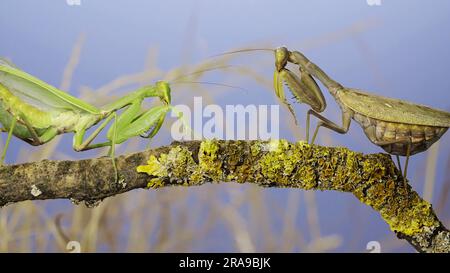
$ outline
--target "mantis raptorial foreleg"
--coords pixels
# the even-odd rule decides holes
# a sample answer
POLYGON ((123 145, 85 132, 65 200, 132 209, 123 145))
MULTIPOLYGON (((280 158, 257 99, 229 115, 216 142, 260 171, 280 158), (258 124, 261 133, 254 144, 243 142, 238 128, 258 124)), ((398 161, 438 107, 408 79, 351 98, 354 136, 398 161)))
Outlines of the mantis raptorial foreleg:
POLYGON ((284 76, 284 74, 278 73, 274 73, 274 87, 276 96, 277 96, 282 103, 286 106, 293 117, 296 125, 298 124, 297 118, 295 114, 295 112, 291 104, 286 99, 282 84, 285 79, 283 76, 284 76))
POLYGON ((111 113, 102 123, 99 127, 97 127, 94 131, 87 139, 83 141, 84 136, 87 128, 85 128, 75 133, 74 138, 73 149, 76 151, 83 151, 92 149, 100 147, 108 146, 111 144, 105 145, 107 144, 103 145, 105 143, 101 143, 101 146, 96 145, 98 144, 91 145, 91 143, 98 135, 107 125, 114 117, 111 113))
MULTIPOLYGON (((130 124, 138 117, 141 110, 142 101, 141 99, 137 99, 137 100, 132 101, 124 111, 117 118, 117 130, 121 131, 120 130, 130 124)), ((112 140, 112 135, 109 135, 113 132, 111 131, 109 132, 108 133, 108 138, 112 140)))
POLYGON ((149 130, 142 134, 140 134, 141 137, 146 138, 153 138, 157 133, 160 129, 165 119, 165 116, 161 116, 159 120, 158 120, 156 124, 153 128, 148 128, 152 130, 149 130))
POLYGON ((110 121, 116 117, 115 111, 108 115, 104 121, 95 130, 90 136, 83 141, 84 136, 86 131, 86 128, 80 131, 76 132, 74 139, 74 143, 73 147, 75 151, 83 151, 107 146, 111 146, 112 142, 112 132, 115 125, 116 130, 120 130, 125 124, 130 123, 136 116, 140 109, 140 104, 142 100, 138 100, 130 104, 131 103, 127 102, 131 105, 117 118, 117 124, 112 126, 108 134, 108 138, 110 138, 110 141, 95 144, 91 144, 92 142, 104 128, 108 125, 110 121))
POLYGON ((344 111, 342 113, 342 126, 340 126, 333 122, 311 109, 307 111, 307 127, 306 131, 307 137, 307 141, 309 141, 310 114, 315 116, 320 120, 317 125, 312 139, 311 144, 314 144, 319 128, 322 126, 339 133, 344 134, 348 132, 350 126, 351 120, 351 115, 344 111))
MULTIPOLYGON (((134 116, 131 123, 125 123, 118 127, 117 136, 117 143, 121 143, 130 138, 137 136, 141 136, 144 134, 155 135, 161 127, 163 121, 165 116, 171 107, 167 105, 161 106, 156 106, 146 111, 141 114, 134 116)), ((108 138, 110 138, 112 132, 108 132, 108 138)))
POLYGON ((151 141, 152 139, 157 133, 160 129, 164 121, 165 117, 166 116, 161 116, 160 121, 159 119, 157 123, 153 128, 149 128, 149 130, 139 135, 143 138, 148 138, 149 140, 146 146, 146 150, 150 148, 151 141))

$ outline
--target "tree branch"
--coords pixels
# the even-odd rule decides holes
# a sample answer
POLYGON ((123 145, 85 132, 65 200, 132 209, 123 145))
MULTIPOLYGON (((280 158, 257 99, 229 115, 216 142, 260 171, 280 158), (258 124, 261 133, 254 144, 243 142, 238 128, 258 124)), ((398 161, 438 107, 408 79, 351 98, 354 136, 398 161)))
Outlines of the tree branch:
POLYGON ((28 200, 38 200, 63 198, 93 206, 105 198, 139 188, 155 188, 174 185, 189 186, 199 185, 209 182, 224 182, 253 183, 265 187, 280 187, 299 188, 307 190, 334 190, 351 193, 360 201, 370 206, 377 211, 399 238, 407 240, 418 252, 450 252, 450 233, 438 219, 429 203, 424 200, 409 186, 405 187, 400 173, 387 154, 374 154, 364 155, 341 147, 333 148, 309 145, 303 142, 291 143, 284 141, 211 141, 174 142, 169 146, 118 157, 116 160, 120 175, 120 181, 114 183, 114 173, 110 158, 106 157, 75 161, 45 161, 0 167, 0 207, 12 203, 28 200))

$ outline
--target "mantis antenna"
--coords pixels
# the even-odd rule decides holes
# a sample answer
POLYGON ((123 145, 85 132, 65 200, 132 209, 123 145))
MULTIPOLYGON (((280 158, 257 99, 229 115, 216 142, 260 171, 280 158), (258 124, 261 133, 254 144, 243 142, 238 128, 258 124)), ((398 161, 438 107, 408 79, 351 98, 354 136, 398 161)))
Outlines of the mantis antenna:
POLYGON ((222 65, 224 66, 220 66, 203 69, 194 71, 194 72, 186 74, 179 76, 174 79, 170 80, 169 83, 173 83, 179 80, 180 79, 190 76, 207 72, 215 70, 225 69, 233 67, 237 67, 234 65, 222 65))
POLYGON ((210 82, 196 81, 178 81, 174 83, 171 83, 171 85, 180 84, 199 84, 212 85, 225 87, 229 88, 238 89, 246 92, 247 94, 248 90, 247 89, 237 86, 230 85, 226 84, 210 82))
POLYGON ((232 51, 223 53, 210 56, 209 58, 213 58, 226 55, 234 54, 243 52, 258 51, 266 51, 275 52, 275 50, 274 49, 264 48, 252 48, 248 49, 244 49, 232 51))

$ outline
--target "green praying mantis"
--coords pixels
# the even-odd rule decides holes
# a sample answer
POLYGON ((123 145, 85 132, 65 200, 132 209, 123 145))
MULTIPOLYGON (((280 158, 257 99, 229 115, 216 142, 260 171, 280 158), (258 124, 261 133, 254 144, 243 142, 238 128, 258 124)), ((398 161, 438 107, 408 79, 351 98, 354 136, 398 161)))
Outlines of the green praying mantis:
POLYGON ((258 50, 272 51, 275 55, 274 87, 276 96, 286 105, 296 121, 295 114, 291 106, 287 101, 284 93, 282 83, 285 83, 298 102, 307 104, 312 108, 307 111, 306 132, 306 138, 309 142, 310 115, 315 116, 320 120, 317 125, 311 142, 313 145, 320 127, 324 127, 341 134, 347 133, 352 119, 361 125, 366 135, 372 143, 382 148, 388 153, 396 156, 398 165, 401 173, 401 166, 399 156, 406 156, 403 178, 406 187, 406 180, 409 156, 425 151, 445 133, 450 126, 450 113, 422 105, 412 103, 402 100, 384 97, 356 89, 345 87, 329 77, 324 71, 298 51, 290 51, 285 47, 279 47, 275 49, 247 49, 230 52, 224 54, 258 50), (342 125, 338 125, 320 114, 326 107, 326 101, 314 78, 318 79, 327 89, 340 107, 342 112, 342 125), (289 63, 299 66, 300 77, 285 67, 289 63))
POLYGON ((115 161, 115 146, 133 137, 140 136, 144 138, 152 138, 157 134, 163 123, 166 115, 172 109, 171 102, 171 90, 169 84, 164 81, 158 81, 154 86, 144 86, 105 106, 98 108, 66 93, 21 70, 11 63, 0 58, 0 117, 1 131, 9 133, 1 157, 0 164, 3 164, 12 135, 34 146, 42 145, 52 140, 55 136, 66 133, 73 132, 73 150, 82 151, 109 146, 109 152, 115 172, 116 182, 119 178, 115 161), (145 98, 158 98, 163 104, 147 109, 142 109, 142 104, 145 98), (94 140, 99 134, 112 120, 112 124, 106 134, 107 141, 93 144, 94 140), (102 121, 103 121, 89 136, 85 137, 87 130, 102 121), (121 109, 125 109, 120 115, 116 112, 121 109))

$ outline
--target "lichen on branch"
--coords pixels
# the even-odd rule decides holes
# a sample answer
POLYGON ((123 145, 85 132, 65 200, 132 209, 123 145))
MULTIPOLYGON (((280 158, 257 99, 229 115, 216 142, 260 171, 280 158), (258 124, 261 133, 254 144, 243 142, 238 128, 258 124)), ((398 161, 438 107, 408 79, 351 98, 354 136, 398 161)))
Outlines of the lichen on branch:
POLYGON ((208 181, 233 182, 243 183, 248 182, 264 186, 301 188, 307 190, 334 190, 353 193, 361 202, 370 206, 380 213, 381 217, 386 221, 392 230, 401 236, 416 238, 418 244, 422 247, 430 247, 422 237, 430 236, 442 229, 442 225, 433 211, 431 204, 420 198, 418 194, 409 187, 405 188, 401 174, 393 163, 389 155, 385 154, 364 155, 345 148, 332 148, 310 145, 304 142, 290 143, 284 140, 274 140, 266 142, 256 141, 251 142, 206 140, 201 142, 197 157, 188 148, 181 146, 175 146, 166 154, 161 154, 158 158, 152 155, 146 165, 137 167, 138 172, 144 172, 152 177, 147 187, 155 188, 168 184, 177 184, 187 186, 197 185, 208 181), (193 159, 198 157, 198 163, 193 159))
POLYGON ((309 190, 333 190, 352 193, 359 201, 372 207, 399 237, 406 240, 420 252, 450 252, 450 234, 437 217, 429 203, 424 200, 409 186, 405 187, 400 171, 396 168, 389 155, 381 153, 365 155, 340 147, 335 148, 310 145, 304 142, 290 143, 284 140, 260 141, 232 141, 206 140, 203 141, 175 142, 167 146, 118 157, 116 161, 121 178, 120 183, 114 183, 114 170, 109 157, 72 161, 45 161, 0 167, 0 206, 25 200, 38 200, 64 198, 90 205, 96 204, 102 199, 138 188, 157 188, 167 186, 194 186, 210 182, 222 182, 253 183, 265 187, 285 187, 309 190))

